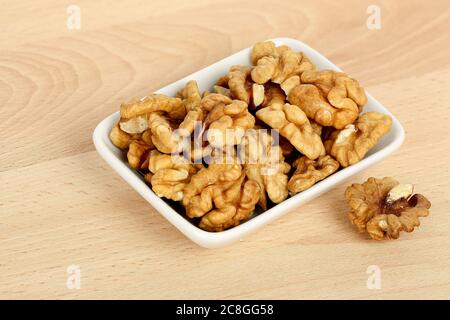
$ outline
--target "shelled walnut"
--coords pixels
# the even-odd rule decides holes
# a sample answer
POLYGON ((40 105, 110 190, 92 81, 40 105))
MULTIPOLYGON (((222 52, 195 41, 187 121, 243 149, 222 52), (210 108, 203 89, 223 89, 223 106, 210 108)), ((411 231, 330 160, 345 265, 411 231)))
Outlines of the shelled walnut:
POLYGON ((419 217, 425 217, 429 215, 429 210, 431 203, 423 195, 417 194, 413 194, 413 186, 409 184, 401 184, 393 178, 386 177, 382 179, 370 178, 365 182, 361 184, 353 184, 346 189, 345 194, 346 199, 351 210, 349 216, 351 223, 361 232, 367 232, 374 240, 393 239, 397 239, 401 231, 410 232, 420 225, 419 217))
POLYGON ((309 188, 319 181, 323 180, 325 178, 333 173, 338 170, 340 164, 329 155, 324 155, 315 160, 312 160, 304 156, 301 157, 296 160, 293 165, 296 169, 289 181, 288 186, 289 191, 291 194, 295 194, 305 190, 309 188))
POLYGON ((341 129, 355 121, 367 100, 364 90, 357 81, 349 77, 343 73, 330 70, 325 70, 321 71, 306 71, 301 74, 301 84, 293 88, 289 92, 288 100, 293 104, 300 106, 309 118, 313 119, 318 123, 325 126, 333 126, 338 129, 341 129))
POLYGON ((384 135, 390 130, 392 122, 391 118, 387 115, 376 112, 367 112, 359 117, 355 124, 351 124, 342 130, 338 131, 332 135, 331 139, 335 138, 330 144, 329 149, 330 154, 344 167, 357 163, 364 157, 369 150, 373 148, 384 135))

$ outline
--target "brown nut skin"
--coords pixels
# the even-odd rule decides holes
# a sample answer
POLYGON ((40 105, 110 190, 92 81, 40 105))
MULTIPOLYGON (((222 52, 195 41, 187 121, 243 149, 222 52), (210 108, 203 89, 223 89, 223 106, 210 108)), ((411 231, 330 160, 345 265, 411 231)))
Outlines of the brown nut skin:
POLYGON ((339 163, 329 155, 324 155, 315 160, 312 160, 304 156, 301 157, 296 160, 293 165, 296 169, 289 181, 288 186, 289 191, 292 195, 303 191, 310 188, 316 183, 324 179, 339 169, 339 163))
POLYGON ((420 225, 419 217, 425 217, 429 215, 429 209, 432 205, 423 195, 417 194, 412 195, 408 198, 402 198, 397 200, 399 203, 390 204, 386 203, 386 198, 390 190, 399 184, 394 178, 387 177, 382 179, 370 178, 365 182, 361 184, 355 183, 348 187, 345 192, 345 197, 350 208, 349 217, 352 224, 361 232, 367 232, 371 238, 376 240, 391 239, 398 239, 401 231, 412 232, 414 228, 420 225))
POLYGON ((259 42, 255 44, 252 50, 251 56, 251 60, 253 65, 256 65, 258 61, 262 58, 266 56, 278 57, 278 53, 277 49, 275 45, 272 41, 268 41, 264 42, 259 42))
POLYGON ((354 164, 362 160, 368 151, 373 148, 384 135, 389 132, 392 124, 392 119, 387 115, 376 112, 368 112, 361 115, 355 123, 354 127, 355 131, 353 133, 351 128, 344 129, 332 134, 335 139, 330 149, 330 154, 344 167, 354 164), (347 130, 349 130, 351 134, 346 134, 347 130))

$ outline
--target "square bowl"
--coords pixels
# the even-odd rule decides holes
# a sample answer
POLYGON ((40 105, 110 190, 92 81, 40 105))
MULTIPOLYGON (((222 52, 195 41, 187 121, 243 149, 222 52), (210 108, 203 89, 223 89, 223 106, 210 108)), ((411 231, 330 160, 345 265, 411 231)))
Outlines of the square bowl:
MULTIPOLYGON (((377 111, 391 116, 393 121, 391 131, 383 137, 375 147, 360 162, 340 170, 316 184, 311 188, 293 196, 239 225, 230 229, 219 232, 207 232, 192 224, 185 216, 183 212, 178 212, 167 202, 163 199, 158 197, 144 181, 143 177, 137 172, 129 167, 124 152, 113 145, 108 137, 111 129, 119 119, 119 112, 114 113, 100 122, 94 130, 93 139, 97 151, 110 166, 163 216, 187 237, 199 245, 208 248, 215 248, 227 245, 240 239, 251 232, 276 219, 293 209, 320 195, 366 168, 378 162, 399 148, 404 140, 404 129, 397 119, 382 105, 367 92, 368 101, 363 111, 377 111)), ((250 59, 251 47, 250 47, 228 57, 173 83, 155 92, 173 96, 190 79, 196 80, 201 91, 211 89, 217 79, 228 72, 230 66, 239 64, 250 65, 250 59)), ((277 45, 288 45, 295 51, 304 51, 313 63, 320 69, 341 70, 321 54, 300 41, 289 38, 278 38, 270 40, 277 45)))

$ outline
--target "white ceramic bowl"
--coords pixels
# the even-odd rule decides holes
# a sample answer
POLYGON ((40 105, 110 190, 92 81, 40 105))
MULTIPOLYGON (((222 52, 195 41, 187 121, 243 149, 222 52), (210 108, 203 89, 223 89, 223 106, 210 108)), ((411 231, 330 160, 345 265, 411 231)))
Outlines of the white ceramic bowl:
MULTIPOLYGON (((224 246, 238 240, 251 232, 276 219, 295 208, 318 196, 366 168, 376 163, 398 149, 404 140, 404 130, 398 120, 381 104, 367 92, 368 102, 363 111, 376 111, 388 114, 393 118, 392 130, 380 141, 376 147, 369 152, 363 160, 351 166, 337 172, 307 190, 287 199, 281 203, 254 217, 242 224, 231 229, 215 233, 202 230, 185 218, 183 212, 177 212, 164 200, 158 197, 144 181, 141 175, 128 166, 124 152, 115 147, 109 139, 109 132, 119 118, 119 112, 112 114, 98 124, 93 134, 93 140, 98 152, 111 167, 164 217, 186 236, 199 245, 208 248, 215 248, 224 246)), ((157 92, 172 96, 190 79, 196 80, 201 91, 211 88, 217 79, 228 72, 229 67, 238 64, 250 64, 250 56, 251 48, 247 48, 167 86, 157 91, 157 92)), ((318 52, 298 40, 287 38, 277 38, 272 40, 278 45, 289 45, 293 50, 305 52, 313 62, 321 69, 331 69, 340 71, 339 68, 318 52)))

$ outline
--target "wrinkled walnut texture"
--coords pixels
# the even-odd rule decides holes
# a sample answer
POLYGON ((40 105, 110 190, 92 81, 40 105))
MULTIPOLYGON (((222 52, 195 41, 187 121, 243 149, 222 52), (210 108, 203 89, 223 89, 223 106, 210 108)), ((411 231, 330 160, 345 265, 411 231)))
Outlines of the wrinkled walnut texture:
POLYGON ((301 157, 296 160, 293 165, 296 169, 289 181, 288 186, 289 192, 295 194, 303 191, 313 186, 317 182, 322 180, 333 173, 337 171, 339 167, 339 163, 330 156, 328 155, 324 155, 315 160, 312 160, 304 156, 301 157))
POLYGON ((365 182, 361 184, 355 183, 348 187, 345 192, 345 197, 350 208, 349 217, 352 224, 361 232, 367 232, 374 240, 393 239, 397 239, 401 231, 412 232, 414 228, 420 225, 419 217, 424 217, 428 216, 431 204, 423 195, 417 194, 411 195, 399 199, 393 203, 389 203, 386 199, 390 191, 399 184, 395 179, 387 177, 382 179, 370 178, 365 182))

